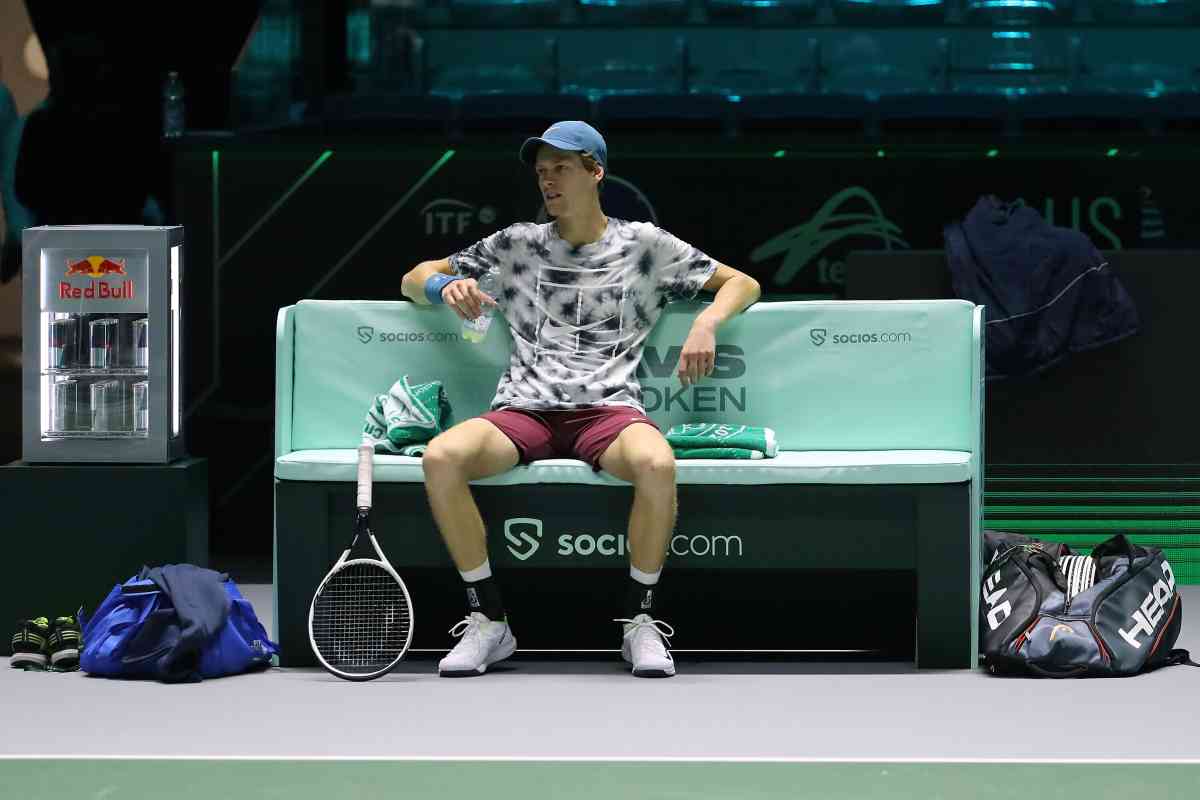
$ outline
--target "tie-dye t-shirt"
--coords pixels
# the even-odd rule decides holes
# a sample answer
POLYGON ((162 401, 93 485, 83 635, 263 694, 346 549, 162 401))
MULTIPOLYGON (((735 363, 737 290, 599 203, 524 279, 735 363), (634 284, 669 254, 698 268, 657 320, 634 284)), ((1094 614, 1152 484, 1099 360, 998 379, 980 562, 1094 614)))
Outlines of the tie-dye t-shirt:
POLYGON ((574 247, 558 236, 556 223, 518 223, 499 231, 449 258, 454 273, 477 280, 490 270, 496 276, 498 308, 508 322, 514 345, 508 368, 500 380, 491 408, 511 407, 538 410, 582 408, 601 405, 622 405, 644 411, 636 370, 646 338, 669 301, 692 299, 716 271, 717 263, 702 252, 652 224, 609 218, 605 232, 597 242, 574 247))

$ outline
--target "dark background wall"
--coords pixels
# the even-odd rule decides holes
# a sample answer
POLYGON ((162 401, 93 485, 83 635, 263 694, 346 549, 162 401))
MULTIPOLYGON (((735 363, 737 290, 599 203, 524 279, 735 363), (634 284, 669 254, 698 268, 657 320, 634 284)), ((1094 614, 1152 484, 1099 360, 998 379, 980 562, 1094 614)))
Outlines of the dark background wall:
MULTIPOLYGON (((183 41, 130 58, 128 22, 113 13, 67 23, 7 0, 0 7, 0 75, 15 110, 3 120, 10 154, 3 166, 6 253, 19 239, 12 221, 178 223, 187 226, 187 422, 190 451, 210 458, 214 551, 262 558, 270 553, 273 326, 277 308, 305 297, 395 299, 401 273, 422 259, 443 257, 510 222, 542 218, 531 177, 515 160, 516 145, 557 118, 589 118, 608 137, 612 177, 604 201, 609 214, 653 221, 760 280, 770 299, 947 295, 941 256, 905 254, 942 248, 941 230, 987 193, 1023 200, 1058 225, 1076 228, 1112 257, 1115 271, 1137 301, 1144 325, 1139 337, 1077 357, 1036 378, 988 387, 988 485, 995 487, 993 520, 1053 521, 1060 534, 1090 514, 1105 523, 1158 521, 1174 532, 1194 529, 1188 490, 1196 473, 1188 372, 1195 249, 1200 247, 1200 212, 1191 200, 1197 153, 1196 3, 1175 1, 1143 8, 1099 1, 1018 13, 985 0, 918 6, 821 2, 759 11, 697 0, 655 10, 572 3, 532 4, 526 16, 442 0, 424 4, 272 2, 239 5, 236 14, 181 5, 183 41), (1067 502, 1004 482, 1067 479, 1113 490, 1142 487, 1137 514, 1123 516, 1102 502, 1067 502), (187 92, 187 132, 178 140, 162 141, 161 86, 167 69, 180 70, 187 92)), ((19 457, 18 266, 7 258, 0 285, 0 459, 19 457)))

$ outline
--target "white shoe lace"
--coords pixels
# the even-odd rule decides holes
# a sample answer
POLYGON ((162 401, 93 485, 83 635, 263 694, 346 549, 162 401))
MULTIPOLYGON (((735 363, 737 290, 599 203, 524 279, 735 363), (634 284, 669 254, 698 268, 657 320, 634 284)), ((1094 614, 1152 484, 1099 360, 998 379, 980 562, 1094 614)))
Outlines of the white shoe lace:
POLYGON ((630 624, 635 627, 625 634, 635 633, 642 628, 650 628, 660 635, 669 644, 671 637, 676 634, 672 626, 663 621, 651 618, 647 615, 638 615, 646 618, 642 619, 616 618, 612 621, 626 624, 630 624))
POLYGON ((462 639, 453 649, 456 650, 468 643, 473 643, 478 650, 478 643, 482 633, 481 629, 483 620, 477 619, 473 613, 468 615, 453 626, 449 631, 450 636, 462 639))

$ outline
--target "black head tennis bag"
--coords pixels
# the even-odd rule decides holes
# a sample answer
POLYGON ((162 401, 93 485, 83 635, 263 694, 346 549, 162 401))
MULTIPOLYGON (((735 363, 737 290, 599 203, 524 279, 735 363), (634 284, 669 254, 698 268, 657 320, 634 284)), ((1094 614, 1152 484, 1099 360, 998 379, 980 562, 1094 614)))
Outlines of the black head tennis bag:
POLYGON ((1191 662, 1186 650, 1172 650, 1181 628, 1182 606, 1173 571, 1159 549, 1139 547, 1120 534, 1098 545, 1089 556, 1075 555, 1064 545, 1040 542, 1015 534, 997 534, 985 531, 985 554, 991 552, 991 562, 984 568, 980 609, 982 649, 986 666, 993 674, 1021 674, 1047 677, 1126 676, 1168 665, 1191 662))

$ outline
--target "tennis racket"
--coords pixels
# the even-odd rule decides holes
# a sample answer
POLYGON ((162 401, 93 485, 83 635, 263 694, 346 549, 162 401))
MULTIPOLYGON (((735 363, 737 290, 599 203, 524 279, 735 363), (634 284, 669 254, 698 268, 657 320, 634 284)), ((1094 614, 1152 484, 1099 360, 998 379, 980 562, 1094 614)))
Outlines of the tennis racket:
POLYGON ((363 444, 358 451, 357 509, 352 541, 317 588, 310 606, 309 633, 312 650, 323 667, 332 674, 345 680, 366 681, 388 674, 405 655, 411 642, 413 621, 411 600, 405 585, 385 556, 370 528, 370 518, 373 472, 373 446, 363 444))

